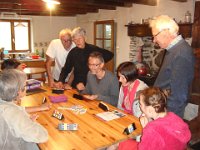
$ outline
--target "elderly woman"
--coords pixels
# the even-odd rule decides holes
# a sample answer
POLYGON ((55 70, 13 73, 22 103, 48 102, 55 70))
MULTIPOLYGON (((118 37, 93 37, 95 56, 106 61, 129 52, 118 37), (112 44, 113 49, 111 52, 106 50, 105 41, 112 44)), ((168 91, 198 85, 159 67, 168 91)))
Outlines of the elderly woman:
MULTIPOLYGON (((140 106, 143 113, 142 117, 140 119, 141 124, 143 127, 141 142, 135 142, 137 141, 131 139, 120 143, 118 147, 118 150, 185 150, 187 145, 187 143, 190 139, 191 138, 191 134, 187 124, 178 116, 172 112, 167 112, 166 108, 166 104, 167 98, 166 94, 156 87, 152 87, 144 90, 140 93, 140 106)), ((113 146, 108 149, 110 150, 115 148, 117 148, 113 146)))
MULTIPOLYGON (((27 66, 23 63, 21 63, 15 59, 6 59, 8 60, 4 60, 1 65, 1 70, 12 69, 17 69, 21 71, 23 71, 23 69, 27 66)), ((51 107, 51 105, 47 103, 43 103, 45 104, 40 104, 42 105, 38 106, 25 107, 26 111, 29 113, 40 111, 42 111, 49 110, 51 107)))
POLYGON ((0 149, 3 150, 33 150, 38 149, 37 145, 34 143, 41 143, 47 141, 48 137, 48 134, 45 128, 44 128, 39 124, 35 122, 35 121, 38 116, 34 115, 31 117, 27 114, 24 108, 19 106, 14 103, 15 100, 23 97, 26 93, 26 74, 18 70, 14 69, 8 69, 1 72, 0 75, 0 115, 1 120, 0 121, 0 149))

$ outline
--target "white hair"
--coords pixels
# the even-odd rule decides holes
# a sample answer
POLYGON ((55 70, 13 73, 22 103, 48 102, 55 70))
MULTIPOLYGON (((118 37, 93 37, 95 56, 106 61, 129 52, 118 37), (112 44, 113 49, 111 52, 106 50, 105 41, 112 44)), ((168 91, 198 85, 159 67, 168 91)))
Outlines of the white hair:
POLYGON ((81 28, 82 27, 78 27, 74 29, 73 28, 72 34, 72 38, 73 38, 78 35, 85 37, 86 36, 86 32, 85 29, 81 28))
POLYGON ((159 30, 157 31, 161 31, 167 29, 168 29, 171 34, 176 35, 178 34, 179 28, 178 24, 175 21, 175 20, 166 15, 162 15, 158 16, 154 18, 150 21, 150 27, 159 30))
POLYGON ((3 70, 0 74, 0 99, 6 101, 11 101, 16 99, 20 90, 24 90, 24 84, 26 81, 27 77, 25 73, 16 69, 5 69, 7 70, 3 70))
POLYGON ((71 37, 72 31, 70 29, 66 28, 66 29, 61 30, 59 34, 59 38, 61 39, 63 37, 67 36, 67 35, 71 37))

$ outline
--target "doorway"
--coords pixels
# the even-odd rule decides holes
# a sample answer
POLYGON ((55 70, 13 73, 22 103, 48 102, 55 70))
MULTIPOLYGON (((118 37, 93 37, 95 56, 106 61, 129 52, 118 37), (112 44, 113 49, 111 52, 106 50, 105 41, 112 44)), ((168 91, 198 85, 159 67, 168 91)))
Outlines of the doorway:
POLYGON ((114 56, 112 60, 105 64, 106 69, 112 71, 110 72, 114 72, 115 55, 115 50, 114 42, 115 44, 114 33, 115 33, 114 29, 114 20, 106 20, 104 21, 98 21, 94 22, 94 44, 99 47, 103 48, 112 52, 113 52, 114 56))

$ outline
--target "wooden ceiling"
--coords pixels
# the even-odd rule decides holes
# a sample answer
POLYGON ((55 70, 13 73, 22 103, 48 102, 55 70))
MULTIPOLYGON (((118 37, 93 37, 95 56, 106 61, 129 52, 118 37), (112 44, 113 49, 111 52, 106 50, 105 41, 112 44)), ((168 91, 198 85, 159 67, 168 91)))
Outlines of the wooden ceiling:
MULTIPOLYGON (((134 4, 142 4, 146 5, 155 6, 157 5, 157 0, 56 0, 61 3, 60 5, 56 5, 56 6, 55 10, 52 10, 51 13, 52 16, 75 16, 79 14, 96 13, 101 9, 114 10, 118 7, 130 7, 134 4)), ((23 15, 48 16, 49 14, 50 16, 50 12, 46 6, 45 2, 41 0, 0 0, 0 13, 3 12, 11 12, 23 15)), ((173 1, 185 2, 188 0, 174 0, 173 1)))

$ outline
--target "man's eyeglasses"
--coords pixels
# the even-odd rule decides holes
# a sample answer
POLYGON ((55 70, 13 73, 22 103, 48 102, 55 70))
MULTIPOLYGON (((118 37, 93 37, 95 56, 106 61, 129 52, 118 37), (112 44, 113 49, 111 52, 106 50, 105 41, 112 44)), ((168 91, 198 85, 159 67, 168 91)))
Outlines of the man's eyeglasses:
POLYGON ((170 30, 168 28, 167 29, 163 29, 156 34, 152 36, 154 37, 152 38, 155 38, 162 32, 166 30, 170 30))
POLYGON ((88 66, 93 67, 98 67, 100 64, 101 63, 97 64, 89 64, 88 62, 88 66))
POLYGON ((67 40, 62 40, 67 43, 73 41, 69 39, 67 40))

